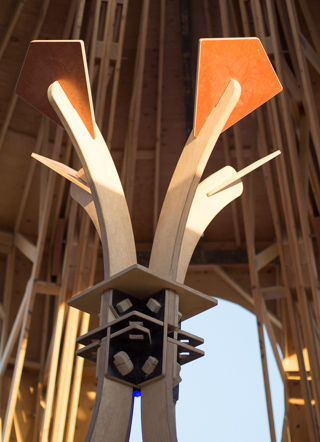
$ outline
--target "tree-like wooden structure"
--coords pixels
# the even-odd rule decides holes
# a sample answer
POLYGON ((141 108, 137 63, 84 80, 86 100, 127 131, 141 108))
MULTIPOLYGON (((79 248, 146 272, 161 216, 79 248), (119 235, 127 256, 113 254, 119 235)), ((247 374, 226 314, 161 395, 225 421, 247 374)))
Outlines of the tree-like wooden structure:
MULTIPOLYGON (((99 314, 99 327, 79 337, 78 342, 84 346, 77 352, 79 356, 95 361, 98 382, 97 393, 87 441, 124 441, 129 439, 132 397, 133 391, 141 391, 143 437, 145 441, 176 441, 174 406, 178 396, 180 366, 205 354, 197 348, 204 340, 181 329, 181 322, 216 305, 216 300, 183 284, 192 254, 203 232, 218 212, 242 193, 241 177, 278 155, 277 151, 237 173, 232 167, 227 166, 200 183, 202 174, 220 133, 280 91, 281 86, 258 39, 200 40, 199 50, 197 99, 194 128, 182 152, 171 181, 158 223, 148 268, 137 264, 135 245, 129 212, 119 176, 105 142, 95 122, 83 43, 79 41, 34 41, 30 45, 17 87, 17 93, 42 112, 65 127, 79 156, 83 169, 76 171, 56 161, 34 154, 34 157, 72 182, 71 195, 86 211, 97 228, 102 244, 104 260, 104 281, 71 298, 68 305, 91 314, 99 314), (214 51, 215 65, 210 61, 214 51)), ((6 426, 10 424, 10 416, 6 416, 6 426)))

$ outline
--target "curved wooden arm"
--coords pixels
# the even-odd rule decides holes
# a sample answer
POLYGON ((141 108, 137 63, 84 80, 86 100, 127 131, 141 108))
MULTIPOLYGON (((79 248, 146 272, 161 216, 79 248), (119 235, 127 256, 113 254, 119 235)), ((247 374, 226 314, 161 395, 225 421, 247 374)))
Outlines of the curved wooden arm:
POLYGON ((240 85, 236 80, 231 80, 218 103, 211 113, 197 138, 191 134, 181 155, 177 165, 167 192, 160 216, 158 226, 155 235, 150 261, 150 268, 163 275, 176 279, 181 251, 181 246, 189 213, 194 196, 205 167, 217 140, 227 120, 238 101, 240 97, 241 89, 240 85))
POLYGON ((218 186, 236 173, 235 169, 229 166, 227 166, 213 174, 199 184, 190 210, 182 243, 177 273, 177 282, 183 282, 194 250, 201 236, 209 224, 220 211, 232 201, 242 194, 243 189, 243 185, 240 178, 228 187, 210 197, 207 196, 208 191, 218 186))
POLYGON ((121 183, 110 153, 100 132, 96 127, 96 139, 92 138, 58 82, 57 80, 48 87, 48 98, 66 129, 73 143, 85 172, 93 198, 100 228, 104 262, 105 279, 136 263, 136 251, 130 216, 121 183))

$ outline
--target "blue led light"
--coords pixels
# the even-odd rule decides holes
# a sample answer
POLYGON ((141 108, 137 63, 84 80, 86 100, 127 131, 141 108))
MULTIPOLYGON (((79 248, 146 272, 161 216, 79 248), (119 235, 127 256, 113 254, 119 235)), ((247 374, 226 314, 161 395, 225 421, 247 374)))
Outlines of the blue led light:
POLYGON ((141 396, 141 392, 136 390, 134 392, 133 390, 132 396, 135 397, 140 397, 141 396))

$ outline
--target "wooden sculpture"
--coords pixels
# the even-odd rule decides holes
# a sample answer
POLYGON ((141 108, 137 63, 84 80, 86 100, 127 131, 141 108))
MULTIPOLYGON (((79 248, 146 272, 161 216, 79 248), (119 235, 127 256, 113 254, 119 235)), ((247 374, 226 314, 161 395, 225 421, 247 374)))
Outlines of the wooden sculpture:
POLYGON ((66 129, 80 158, 83 170, 77 171, 50 159, 34 154, 35 158, 71 181, 71 195, 85 209, 97 228, 101 239, 104 261, 104 281, 71 298, 68 305, 92 314, 99 314, 99 327, 78 338, 78 342, 84 345, 76 354, 96 362, 96 373, 98 384, 94 409, 86 441, 128 441, 130 436, 132 392, 141 392, 143 440, 148 441, 177 441, 174 408, 178 395, 179 373, 181 365, 205 354, 197 348, 204 340, 180 329, 181 322, 216 305, 216 300, 183 284, 192 254, 201 235, 218 212, 243 192, 241 177, 278 155, 277 151, 237 173, 232 167, 227 166, 200 183, 202 174, 216 142, 221 132, 280 91, 281 86, 258 38, 237 39, 199 40, 198 76, 194 128, 182 152, 173 176, 163 205, 154 239, 149 268, 137 264, 134 237, 125 197, 117 171, 105 142, 95 122, 83 43, 79 41, 34 41, 30 45, 17 87, 17 93, 23 98, 66 129))

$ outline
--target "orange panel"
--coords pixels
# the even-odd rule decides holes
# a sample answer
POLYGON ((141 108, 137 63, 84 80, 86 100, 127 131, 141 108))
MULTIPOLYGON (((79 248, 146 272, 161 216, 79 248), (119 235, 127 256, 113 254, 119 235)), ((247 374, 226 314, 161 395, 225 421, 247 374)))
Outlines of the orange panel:
POLYGON ((55 81, 58 81, 92 137, 95 138, 95 121, 93 111, 92 100, 86 61, 84 45, 82 41, 78 40, 39 41, 31 41, 19 78, 16 89, 16 93, 22 98, 58 124, 61 125, 60 121, 48 100, 47 95, 48 86, 55 81))
POLYGON ((236 38, 232 39, 203 39, 199 40, 198 72, 194 124, 194 133, 197 137, 211 111, 216 105, 231 79, 237 80, 241 86, 241 94, 240 99, 225 125, 224 130, 231 126, 282 90, 282 87, 276 75, 262 44, 258 38, 236 38))

